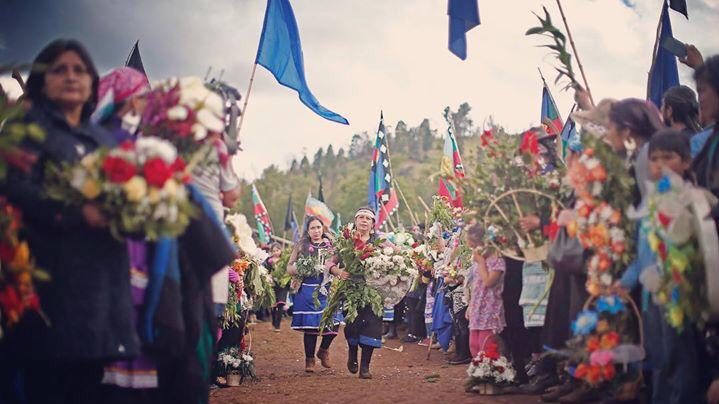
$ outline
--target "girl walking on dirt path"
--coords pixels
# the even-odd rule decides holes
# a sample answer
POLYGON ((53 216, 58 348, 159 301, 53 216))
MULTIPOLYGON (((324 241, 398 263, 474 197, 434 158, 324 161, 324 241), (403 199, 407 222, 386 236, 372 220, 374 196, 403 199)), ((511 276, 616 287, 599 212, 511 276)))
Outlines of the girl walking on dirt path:
MULTIPOLYGON (((318 336, 322 335, 320 347, 316 355, 323 367, 330 368, 329 353, 330 345, 337 334, 340 318, 336 317, 335 326, 330 329, 319 330, 320 321, 327 304, 327 296, 317 292, 317 302, 314 297, 315 291, 323 284, 324 274, 318 273, 295 280, 301 283, 294 299, 293 313, 291 327, 292 329, 304 332, 305 372, 314 372, 315 360, 315 352, 318 336)), ((287 272, 294 277, 298 277, 297 260, 301 257, 320 257, 324 254, 331 255, 332 245, 331 239, 322 220, 315 216, 309 216, 306 220, 301 240, 295 246, 288 263, 287 272)), ((331 270, 335 275, 340 276, 342 271, 335 266, 331 270)))

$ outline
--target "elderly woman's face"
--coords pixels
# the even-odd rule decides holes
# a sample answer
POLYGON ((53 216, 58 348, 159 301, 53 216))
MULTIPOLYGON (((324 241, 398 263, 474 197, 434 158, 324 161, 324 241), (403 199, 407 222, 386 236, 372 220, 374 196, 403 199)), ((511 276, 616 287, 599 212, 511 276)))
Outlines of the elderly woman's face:
POLYGON ((49 100, 62 106, 73 107, 83 105, 90 99, 92 88, 92 78, 87 67, 77 53, 73 51, 66 51, 59 56, 49 67, 45 75, 45 85, 43 91, 45 95, 49 100))
POLYGON ((355 219, 355 224, 358 230, 365 233, 370 231, 372 229, 373 221, 372 217, 363 213, 358 214, 355 219))

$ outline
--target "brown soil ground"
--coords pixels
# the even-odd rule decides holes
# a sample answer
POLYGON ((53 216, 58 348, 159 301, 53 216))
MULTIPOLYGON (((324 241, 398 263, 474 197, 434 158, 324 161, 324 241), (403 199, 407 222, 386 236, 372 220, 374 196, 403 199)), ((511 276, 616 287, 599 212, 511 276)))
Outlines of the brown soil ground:
POLYGON ((283 320, 281 333, 272 332, 270 323, 259 323, 252 328, 252 342, 259 382, 244 382, 240 387, 221 388, 211 392, 210 404, 259 403, 413 403, 482 403, 513 404, 538 402, 538 397, 518 396, 481 396, 464 392, 463 384, 466 378, 467 365, 451 366, 444 364, 444 353, 432 349, 430 360, 426 360, 427 348, 413 344, 402 343, 397 340, 390 340, 385 345, 396 348, 403 344, 404 352, 397 352, 386 349, 376 350, 371 364, 372 380, 362 380, 346 370, 347 344, 341 331, 330 348, 332 369, 323 369, 317 362, 315 374, 304 373, 304 357, 301 333, 289 329, 289 321, 283 320))

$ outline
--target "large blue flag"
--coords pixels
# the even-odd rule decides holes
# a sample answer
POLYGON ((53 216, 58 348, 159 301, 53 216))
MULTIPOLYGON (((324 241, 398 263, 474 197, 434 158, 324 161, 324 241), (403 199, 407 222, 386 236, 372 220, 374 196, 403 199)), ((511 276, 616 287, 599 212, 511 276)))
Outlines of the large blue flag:
POLYGON ((380 121, 373 151, 368 186, 368 205, 375 211, 377 219, 374 226, 379 229, 389 217, 399 207, 399 200, 392 184, 391 164, 389 154, 388 144, 386 136, 387 132, 383 123, 383 114, 381 113, 380 121))
POLYGON ((478 0, 449 0, 448 4, 449 26, 449 50, 459 58, 465 61, 467 54, 467 49, 466 32, 479 25, 480 21, 478 6, 478 0))
POLYGON ((670 38, 673 36, 668 8, 666 3, 664 3, 661 18, 661 31, 657 42, 655 45, 656 51, 649 76, 648 97, 657 107, 660 107, 664 93, 670 88, 679 85, 679 80, 676 56, 667 50, 661 45, 665 38, 670 38))
POLYGON ((256 58, 256 63, 268 69, 275 77, 279 83, 297 91, 302 102, 316 113, 326 119, 348 125, 347 119, 323 107, 311 92, 306 81, 304 70, 303 55, 296 20, 292 9, 289 0, 268 0, 262 32, 256 58))

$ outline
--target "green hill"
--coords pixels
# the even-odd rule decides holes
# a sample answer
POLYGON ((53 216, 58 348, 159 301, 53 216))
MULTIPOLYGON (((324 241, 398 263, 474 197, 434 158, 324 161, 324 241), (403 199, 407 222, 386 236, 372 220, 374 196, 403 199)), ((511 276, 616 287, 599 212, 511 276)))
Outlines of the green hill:
MULTIPOLYGON (((281 171, 274 165, 266 168, 258 179, 254 182, 268 210, 276 234, 282 236, 288 198, 292 195, 294 210, 300 222, 304 214, 304 204, 309 190, 316 198, 319 184, 319 174, 322 174, 325 201, 332 210, 341 214, 343 224, 350 220, 357 208, 367 205, 367 189, 371 155, 375 134, 364 132, 353 136, 351 143, 335 152, 331 145, 316 152, 312 161, 305 155, 300 161, 294 160, 288 170, 281 171)), ((429 120, 425 118, 419 126, 410 128, 401 120, 393 127, 388 127, 388 137, 393 175, 412 210, 421 223, 425 220, 424 209, 417 195, 429 204, 438 187, 438 178, 444 135, 447 127, 435 129, 430 127, 429 120)), ((478 134, 468 114, 472 107, 465 103, 453 114, 454 124, 457 129, 459 146, 466 165, 472 160, 479 142, 478 134)), ((250 183, 243 183, 241 198, 234 210, 244 214, 250 219, 253 215, 250 183)), ((409 211, 400 196, 399 221, 407 227, 412 224, 409 211)), ((397 213, 392 216, 393 223, 397 223, 397 213)))

